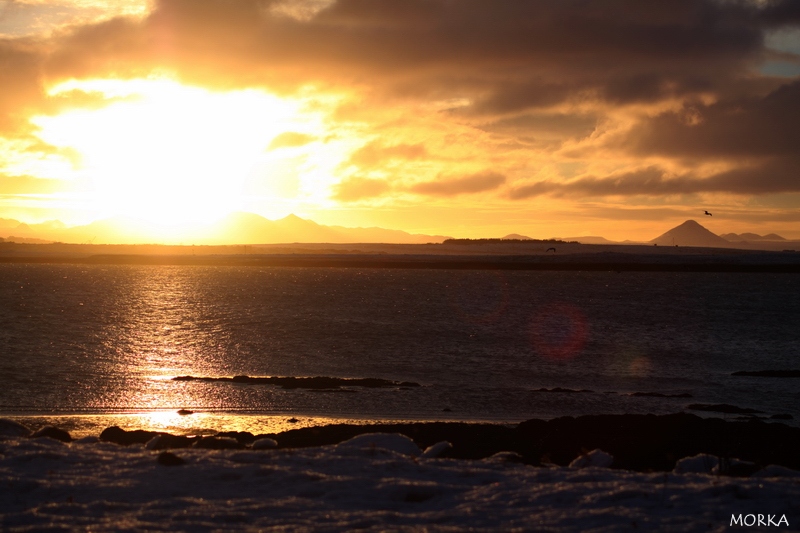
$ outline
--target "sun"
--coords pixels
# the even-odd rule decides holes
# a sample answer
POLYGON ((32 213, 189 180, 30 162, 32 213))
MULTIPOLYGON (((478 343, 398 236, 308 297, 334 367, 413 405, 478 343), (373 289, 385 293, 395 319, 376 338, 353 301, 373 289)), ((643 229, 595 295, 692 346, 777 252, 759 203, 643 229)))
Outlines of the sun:
POLYGON ((79 92, 102 96, 105 104, 96 109, 73 109, 54 116, 39 116, 32 119, 43 142, 80 154, 73 178, 84 178, 92 184, 95 209, 104 217, 128 217, 167 228, 192 227, 210 223, 242 208, 244 186, 253 169, 262 168, 270 142, 286 130, 316 136, 318 126, 303 113, 301 101, 281 98, 258 90, 244 90, 220 93, 166 79, 141 79, 137 80, 74 80, 57 85, 50 90, 50 96, 79 92))

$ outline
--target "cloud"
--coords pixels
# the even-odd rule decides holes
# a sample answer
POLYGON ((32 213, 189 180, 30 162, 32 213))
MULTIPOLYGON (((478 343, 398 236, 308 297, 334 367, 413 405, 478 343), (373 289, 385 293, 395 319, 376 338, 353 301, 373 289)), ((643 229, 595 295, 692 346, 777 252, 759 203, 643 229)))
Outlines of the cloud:
MULTIPOLYGON (((356 168, 365 172, 334 185, 334 199, 354 202, 400 192, 445 198, 503 190, 511 200, 556 195, 564 198, 722 193, 761 195, 798 190, 796 141, 800 136, 800 80, 764 74, 767 61, 800 62, 800 54, 785 46, 772 50, 768 36, 800 27, 800 3, 795 0, 673 0, 669 2, 554 0, 302 0, 156 0, 149 14, 63 27, 47 35, 0 40, 0 136, 29 138, 36 130, 27 120, 34 114, 54 114, 68 107, 91 108, 105 104, 93 94, 46 96, 45 88, 68 78, 136 78, 166 72, 180 81, 220 90, 254 88, 295 96, 333 94, 342 107, 359 110, 358 115, 328 114, 326 126, 342 140, 343 154, 361 144, 343 165, 336 161, 327 184, 356 168), (574 163, 570 179, 529 182, 530 176, 550 176, 574 163), (503 168, 502 173, 468 173, 482 168, 503 168), (411 171, 418 183, 407 185, 411 171)), ((316 139, 301 133, 287 132, 272 139, 268 149, 301 146, 316 139)))
POLYGON ((390 184, 386 180, 358 177, 351 177, 346 179, 334 186, 334 191, 333 198, 340 201, 347 202, 351 202, 380 196, 391 190, 390 184))
POLYGON ((792 155, 797 152, 797 140, 800 136, 800 81, 793 81, 783 85, 763 96, 747 97, 725 100, 705 106, 698 103, 687 104, 681 111, 665 113, 639 124, 620 142, 639 154, 657 154, 681 157, 751 158, 792 155))
POLYGON ((168 66, 188 77, 212 83, 250 85, 261 81, 292 84, 364 82, 384 91, 412 91, 428 95, 447 90, 473 99, 476 112, 502 112, 548 106, 589 94, 616 103, 647 101, 711 90, 723 91, 753 65, 764 50, 763 31, 799 20, 791 0, 770 2, 760 7, 756 3, 683 0, 660 3, 612 0, 597 6, 576 0, 519 1, 450 0, 343 0, 308 4, 301 18, 282 15, 286 1, 160 0, 151 14, 140 23, 123 23, 121 18, 79 29, 59 41, 54 63, 70 71, 136 69, 145 66, 168 66))
POLYGON ((557 139, 580 138, 588 136, 595 130, 598 120, 597 116, 578 113, 525 113, 481 124, 480 128, 488 131, 519 136, 527 136, 538 139, 557 139))
POLYGON ((44 97, 44 92, 41 85, 42 67, 44 60, 44 49, 35 43, 25 40, 6 40, 0 39, 0 86, 2 90, 0 94, 0 133, 12 133, 27 128, 27 112, 41 103, 44 97))
POLYGON ((785 160, 772 161, 768 164, 737 168, 715 174, 705 178, 700 178, 690 173, 676 176, 657 166, 602 177, 588 176, 565 182, 546 180, 514 187, 509 193, 509 199, 518 200, 541 196, 581 198, 586 197, 627 196, 663 196, 718 192, 745 195, 761 195, 788 192, 800 192, 800 177, 797 173, 800 158, 789 158, 785 160))
POLYGON ((690 192, 683 189, 695 182, 684 177, 668 178, 664 170, 654 166, 638 170, 601 178, 589 176, 566 182, 558 182, 550 180, 545 180, 513 188, 509 194, 510 198, 517 200, 546 195, 558 197, 571 196, 599 196, 653 194, 676 194, 680 192, 690 192))
POLYGON ((615 105, 655 101, 716 92, 721 94, 740 90, 745 76, 765 56, 764 32, 799 22, 796 4, 790 0, 763 3, 677 0, 668 3, 610 0, 599 6, 576 0, 497 0, 489 3, 483 0, 365 0, 307 1, 297 4, 298 15, 286 16, 286 0, 158 0, 148 17, 122 17, 77 27, 41 41, 49 49, 29 65, 46 60, 42 76, 21 78, 34 82, 75 77, 144 76, 157 69, 173 71, 183 80, 222 88, 265 86, 287 92, 311 85, 349 87, 356 83, 369 88, 369 97, 462 98, 471 103, 465 109, 476 114, 505 114, 552 107, 562 103, 595 101, 615 105))
POLYGON ((287 148, 303 146, 316 140, 316 137, 306 134, 295 132, 284 132, 273 138, 267 149, 272 150, 280 148, 287 148))
POLYGON ((48 194, 73 190, 75 188, 74 184, 60 180, 38 178, 30 176, 12 176, 0 174, 0 195, 18 195, 41 194, 48 194))
POLYGON ((348 163, 363 167, 374 167, 391 160, 413 160, 425 158, 428 154, 426 148, 421 143, 415 144, 399 144, 386 146, 379 142, 371 142, 354 152, 350 158, 348 163))
POLYGON ((496 189, 506 182, 506 176, 495 172, 487 171, 479 173, 461 177, 441 179, 415 184, 409 188, 410 191, 419 194, 433 196, 455 196, 463 194, 472 194, 496 189))

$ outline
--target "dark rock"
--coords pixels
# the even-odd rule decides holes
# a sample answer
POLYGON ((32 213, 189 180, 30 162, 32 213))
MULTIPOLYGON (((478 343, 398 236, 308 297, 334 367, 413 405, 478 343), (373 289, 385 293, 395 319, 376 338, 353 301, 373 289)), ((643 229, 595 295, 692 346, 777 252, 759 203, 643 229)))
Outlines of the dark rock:
POLYGON ((185 460, 178 456, 170 452, 161 452, 157 457, 158 464, 166 466, 177 466, 185 464, 185 460))
MULTIPOLYGON (((745 475, 754 469, 772 464, 800 471, 800 429, 775 422, 755 421, 744 422, 728 421, 717 418, 703 418, 687 412, 669 415, 601 415, 525 421, 514 427, 492 424, 441 422, 357 425, 341 424, 293 429, 277 434, 263 434, 252 436, 253 440, 273 438, 281 449, 337 444, 364 433, 397 433, 410 437, 422 450, 443 440, 453 443, 447 457, 462 459, 480 459, 518 461, 525 464, 536 465, 546 462, 564 466, 588 450, 601 449, 614 457, 613 468, 641 471, 672 471, 678 459, 704 454, 722 458, 736 458, 742 461, 730 460, 731 468, 723 469, 723 475, 745 475)), ((242 442, 251 438, 249 432, 229 432, 212 437, 194 438, 158 434, 160 438, 185 439, 199 448, 214 449, 244 448, 242 442)), ((109 428, 103 432, 103 440, 121 443, 136 442, 140 435, 156 435, 151 432, 126 432, 118 428, 109 428)))
POLYGON ((501 451, 516 451, 514 440, 514 429, 500 425, 451 422, 429 422, 425 423, 380 424, 359 425, 341 424, 294 429, 277 434, 264 435, 277 440, 279 448, 291 448, 337 444, 356 436, 367 433, 399 433, 412 439, 422 450, 442 441, 449 441, 453 447, 448 452, 448 457, 462 459, 481 459, 501 451))
POLYGON ((233 438, 238 442, 243 445, 248 445, 253 443, 256 439, 255 435, 249 432, 243 431, 229 431, 225 432, 219 432, 214 436, 218 437, 222 437, 233 438))
POLYGON ((177 415, 178 414, 182 416, 186 416, 189 415, 194 414, 194 411, 186 409, 181 409, 177 411, 177 415))
POLYGON ((62 442, 71 442, 73 439, 67 431, 57 428, 53 426, 45 426, 40 429, 31 435, 31 439, 32 438, 48 437, 62 442))
POLYGON ((556 387, 551 389, 543 388, 532 390, 532 392, 540 392, 563 393, 591 393, 595 391, 586 389, 582 389, 578 390, 574 389, 556 387))
POLYGON ((252 450, 261 450, 272 449, 277 447, 277 441, 271 438, 259 438, 252 443, 252 450))
POLYGON ((156 432, 140 430, 126 431, 116 426, 112 426, 103 430, 99 436, 100 440, 126 446, 133 444, 145 444, 159 433, 156 432))
POLYGON ((178 436, 165 433, 159 433, 152 439, 146 443, 146 448, 152 450, 159 450, 190 448, 195 442, 199 440, 199 437, 178 436))
POLYGON ((692 398, 692 395, 688 393, 674 394, 667 394, 655 392, 635 392, 628 395, 634 397, 647 397, 670 398, 692 398))
POLYGON ((763 411, 749 408, 744 408, 728 404, 691 404, 686 407, 691 410, 714 412, 732 414, 754 414, 763 413, 763 411))
POLYGON ((0 418, 0 437, 27 437, 31 435, 31 430, 22 424, 9 419, 0 418))
POLYGON ((226 449, 242 449, 245 447, 235 439, 228 437, 223 437, 210 436, 206 437, 203 437, 197 440, 192 446, 195 448, 219 450, 226 449))
POLYGON ((786 378, 796 378, 800 377, 800 370, 792 369, 785 370, 772 370, 750 371, 738 371, 731 374, 733 376, 767 377, 786 378))
POLYGON ((353 387, 380 388, 401 387, 399 388, 420 387, 418 383, 405 381, 400 382, 376 378, 343 378, 322 376, 310 377, 253 377, 245 375, 239 375, 231 377, 210 377, 178 376, 171 379, 178 381, 230 382, 239 384, 268 385, 276 385, 286 389, 338 389, 343 386, 353 387))
POLYGON ((278 448, 288 448, 336 444, 365 433, 398 433, 408 436, 422 449, 441 441, 453 443, 448 457, 460 459, 483 459, 502 452, 514 452, 524 464, 538 465, 543 461, 565 466, 587 450, 601 449, 615 457, 614 468, 642 471, 671 471, 679 459, 701 454, 738 458, 759 465, 774 464, 800 470, 800 429, 778 423, 725 421, 718 418, 705 419, 688 412, 670 415, 601 415, 525 421, 514 428, 492 424, 430 422, 422 423, 354 425, 341 424, 295 429, 276 434, 259 435, 277 440, 278 448))
POLYGON ((484 459, 485 461, 503 463, 512 463, 521 464, 525 462, 524 458, 520 454, 516 452, 505 451, 503 452, 498 452, 484 459))
POLYGON ((287 418, 287 422, 292 423, 296 423, 300 421, 297 418, 293 417, 288 419, 287 418))
POLYGON ((718 418, 706 419, 687 413, 670 415, 600 415, 575 418, 565 417, 546 422, 533 420, 521 423, 517 428, 524 443, 521 453, 540 457, 546 453, 555 464, 565 465, 584 449, 600 448, 615 457, 614 467, 642 471, 671 471, 678 459, 703 453, 723 457, 735 457, 761 465, 776 464, 790 468, 800 468, 800 460, 795 451, 800 445, 800 429, 775 423, 727 422, 718 418))
POLYGON ((764 465, 758 465, 752 462, 736 460, 723 457, 718 466, 718 473, 722 475, 737 477, 749 477, 754 473, 761 469, 764 465))

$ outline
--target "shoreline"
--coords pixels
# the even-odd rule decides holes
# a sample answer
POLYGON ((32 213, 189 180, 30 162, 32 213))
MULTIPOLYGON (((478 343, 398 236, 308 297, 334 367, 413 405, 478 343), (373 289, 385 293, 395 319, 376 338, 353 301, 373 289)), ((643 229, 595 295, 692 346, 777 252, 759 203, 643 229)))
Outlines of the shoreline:
MULTIPOLYGON (((260 439, 273 439, 277 449, 294 449, 335 445, 360 435, 374 433, 396 433, 411 438, 422 450, 444 440, 453 445, 444 456, 455 459, 479 460, 503 453, 515 454, 519 463, 538 466, 549 464, 565 466, 590 450, 599 449, 615 457, 613 468, 643 472, 673 470, 680 459, 702 454, 731 458, 752 463, 753 472, 768 465, 776 465, 800 471, 800 458, 795 451, 800 448, 800 429, 775 421, 704 418, 690 413, 677 413, 667 415, 602 415, 566 416, 548 420, 532 419, 516 424, 484 422, 430 421, 353 421, 296 427, 289 423, 283 431, 255 434, 248 431, 219 431, 209 428, 181 434, 152 430, 95 427, 93 438, 123 446, 148 444, 148 449, 168 450, 195 447, 198 440, 219 438, 221 448, 247 449, 260 439), (167 437, 161 445, 149 444, 158 435, 167 437)), ((63 442, 74 440, 67 430, 59 429, 63 442)), ((17 425, 16 419, 30 420, 35 417, 11 417, 6 419, 17 425)), ((41 428, 28 427, 32 435, 41 428)), ((43 426, 52 432, 54 426, 43 426)))
POLYGON ((645 531, 728 531, 734 524, 752 526, 760 518, 785 528, 797 527, 800 480, 796 451, 800 443, 800 429, 777 424, 727 422, 688 415, 617 415, 527 421, 512 428, 481 424, 440 423, 367 426, 338 425, 284 432, 270 436, 236 432, 193 438, 107 428, 99 435, 71 441, 69 435, 54 428, 42 428, 33 438, 9 434, 8 422, 0 419, 0 529, 11 532, 92 530, 159 531, 535 531, 570 532, 645 531), (547 449, 548 444, 554 452, 540 456, 531 455, 547 449), (514 452, 513 445, 529 448, 514 452))

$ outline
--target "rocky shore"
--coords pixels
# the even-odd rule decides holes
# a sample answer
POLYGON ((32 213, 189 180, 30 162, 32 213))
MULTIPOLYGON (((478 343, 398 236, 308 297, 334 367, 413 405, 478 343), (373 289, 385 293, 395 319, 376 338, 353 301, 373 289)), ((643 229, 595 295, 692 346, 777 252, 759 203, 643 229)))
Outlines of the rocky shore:
POLYGON ((752 526, 762 519, 790 530, 800 521, 800 475, 797 458, 800 429, 773 422, 735 422, 678 414, 665 416, 591 416, 527 421, 513 427, 483 424, 440 423, 333 425, 292 430, 270 435, 233 432, 196 436, 107 428, 98 435, 73 440, 67 432, 48 425, 34 432, 11 420, 0 419, 0 530, 19 533, 37 531, 355 531, 533 531, 606 533, 612 531, 726 532, 734 525, 752 526))
MULTIPOLYGON (((172 450, 190 448, 223 449, 269 448, 290 449, 333 445, 367 433, 401 434, 410 438, 423 450, 438 443, 448 442, 451 446, 441 451, 442 457, 476 460, 504 453, 507 459, 530 465, 567 465, 592 450, 599 449, 613 456, 612 468, 644 472, 673 470, 680 459, 704 454, 723 459, 737 459, 740 466, 726 473, 734 475, 748 475, 768 465, 777 465, 800 471, 800 429, 779 423, 758 420, 728 421, 716 418, 702 418, 686 412, 669 415, 598 415, 526 421, 514 427, 492 424, 441 422, 354 424, 340 424, 294 429, 278 433, 254 435, 248 432, 221 432, 211 436, 188 436, 141 430, 126 430, 116 427, 105 428, 98 435, 99 440, 124 446, 143 445, 152 450, 172 450)), ((18 436, 48 437, 67 442, 73 440, 66 431, 51 427, 39 429, 35 434, 20 428, 18 436)))

